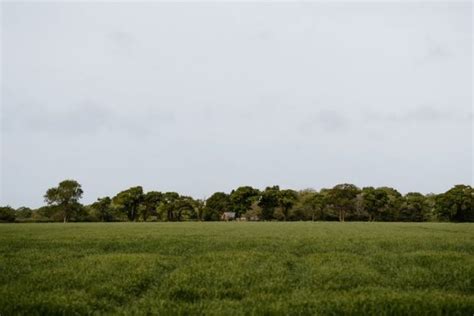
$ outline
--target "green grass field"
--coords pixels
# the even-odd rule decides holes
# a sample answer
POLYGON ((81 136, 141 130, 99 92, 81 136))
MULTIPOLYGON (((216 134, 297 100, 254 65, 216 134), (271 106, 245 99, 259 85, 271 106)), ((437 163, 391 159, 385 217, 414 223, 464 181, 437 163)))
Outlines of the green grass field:
POLYGON ((2 316, 20 314, 138 314, 281 315, 347 314, 398 315, 419 314, 434 315, 448 314, 473 316, 474 310, 474 224, 426 223, 334 223, 321 222, 265 223, 221 222, 217 223, 128 223, 10 224, 0 225, 0 312, 2 316))

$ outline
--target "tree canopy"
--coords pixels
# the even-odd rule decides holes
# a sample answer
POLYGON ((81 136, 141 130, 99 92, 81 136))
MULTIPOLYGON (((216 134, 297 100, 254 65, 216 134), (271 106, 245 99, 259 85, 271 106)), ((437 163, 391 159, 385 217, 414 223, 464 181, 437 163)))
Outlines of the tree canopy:
POLYGON ((112 197, 103 197, 88 205, 79 204, 83 194, 82 186, 76 180, 63 180, 58 186, 48 189, 44 196, 47 205, 34 210, 23 206, 16 210, 8 206, 0 207, 0 222, 25 221, 37 222, 50 221, 143 221, 220 221, 224 212, 234 212, 236 220, 290 221, 305 220, 342 221, 439 221, 474 222, 474 189, 468 185, 456 185, 444 193, 436 194, 424 194, 417 192, 410 192, 404 195, 390 187, 365 187, 361 189, 354 184, 344 183, 319 190, 307 189, 299 191, 288 189, 282 189, 277 185, 269 186, 262 190, 248 186, 241 186, 229 192, 216 192, 206 199, 197 199, 174 192, 149 191, 145 193, 141 186, 136 186, 123 190, 112 197))
POLYGON ((79 210, 80 208, 79 200, 81 199, 83 192, 81 186, 77 181, 73 180, 65 180, 60 182, 58 186, 48 189, 44 197, 45 201, 50 205, 58 206, 56 207, 63 215, 63 221, 67 222, 73 214, 79 210))

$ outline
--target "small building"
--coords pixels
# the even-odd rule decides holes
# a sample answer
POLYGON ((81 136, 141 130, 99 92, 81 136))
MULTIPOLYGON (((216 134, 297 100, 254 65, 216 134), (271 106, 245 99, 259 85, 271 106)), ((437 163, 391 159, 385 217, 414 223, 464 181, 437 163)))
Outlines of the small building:
POLYGON ((224 212, 221 217, 221 220, 226 221, 235 220, 236 214, 235 212, 224 212))

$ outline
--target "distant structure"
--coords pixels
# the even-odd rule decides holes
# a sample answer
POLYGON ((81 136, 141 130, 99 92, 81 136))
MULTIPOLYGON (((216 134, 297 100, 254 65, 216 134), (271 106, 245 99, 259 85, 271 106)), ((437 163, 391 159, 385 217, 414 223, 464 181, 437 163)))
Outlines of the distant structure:
POLYGON ((258 221, 261 219, 257 216, 255 215, 251 215, 245 214, 243 215, 241 215, 240 218, 236 218, 235 220, 240 221, 258 221))
POLYGON ((236 214, 235 212, 224 212, 221 217, 221 220, 226 221, 235 220, 236 214))

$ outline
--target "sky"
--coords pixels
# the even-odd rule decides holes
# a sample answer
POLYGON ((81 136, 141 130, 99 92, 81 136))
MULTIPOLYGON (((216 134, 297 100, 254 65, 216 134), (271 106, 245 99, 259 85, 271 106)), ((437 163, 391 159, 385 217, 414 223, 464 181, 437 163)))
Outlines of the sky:
POLYGON ((139 184, 146 190, 173 191, 204 199, 217 191, 227 192, 241 185, 250 185, 262 189, 270 185, 296 189, 331 187, 339 183, 353 183, 359 186, 392 186, 404 193, 412 191, 441 193, 458 183, 473 184, 472 43, 472 2, 336 2, 228 3, 205 2, 179 3, 1 2, 1 144, 0 205, 40 207, 47 189, 66 179, 75 179, 82 184, 85 204, 110 195, 139 184))

